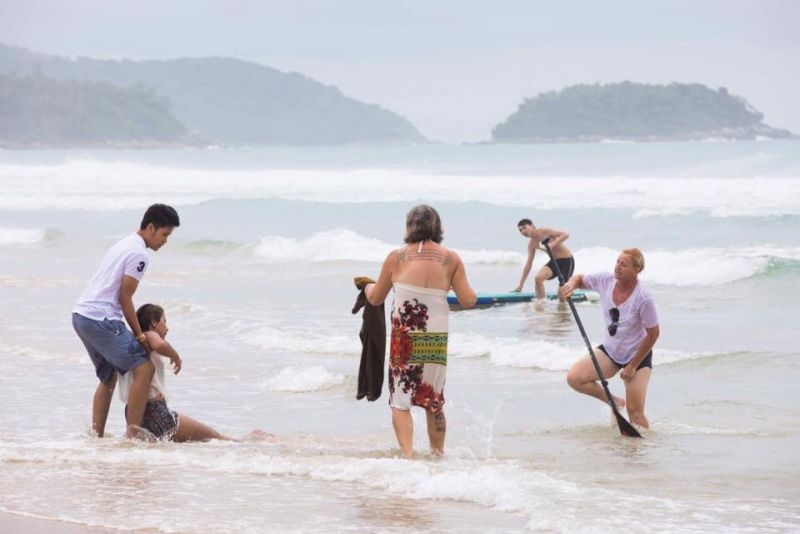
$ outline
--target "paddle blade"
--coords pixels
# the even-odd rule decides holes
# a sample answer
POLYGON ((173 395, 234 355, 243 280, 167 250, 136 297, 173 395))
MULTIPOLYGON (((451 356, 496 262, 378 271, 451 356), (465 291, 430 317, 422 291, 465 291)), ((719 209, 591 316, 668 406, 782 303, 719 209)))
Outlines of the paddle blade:
POLYGON ((619 429, 622 435, 626 437, 637 438, 642 438, 642 436, 631 423, 624 418, 617 410, 613 410, 618 424, 619 429))

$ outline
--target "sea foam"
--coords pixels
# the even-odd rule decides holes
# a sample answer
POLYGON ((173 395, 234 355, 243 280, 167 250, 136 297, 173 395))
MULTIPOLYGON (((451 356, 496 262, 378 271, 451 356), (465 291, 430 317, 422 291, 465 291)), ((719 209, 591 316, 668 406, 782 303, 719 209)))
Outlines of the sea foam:
POLYGON ((246 343, 267 351, 299 352, 313 354, 327 354, 346 355, 361 354, 361 347, 357 335, 356 325, 352 336, 336 335, 324 335, 317 332, 294 328, 279 328, 266 326, 242 335, 242 340, 246 343))
POLYGON ((0 246, 21 245, 32 245, 41 242, 46 238, 47 232, 43 229, 27 229, 0 227, 0 246))
MULTIPOLYGON (((448 347, 449 357, 455 359, 486 359, 493 365, 500 367, 526 368, 558 372, 566 371, 577 358, 586 353, 585 345, 579 344, 556 343, 542 340, 507 337, 492 337, 473 332, 455 332, 450 333, 448 347)), ((264 350, 300 353, 357 356, 362 352, 355 325, 352 336, 324 335, 317 331, 291 330, 269 327, 262 327, 255 331, 244 335, 243 340, 264 350)), ((727 353, 704 351, 687 351, 657 347, 656 351, 659 365, 720 357, 727 353)), ((309 375, 322 376, 320 369, 308 371, 309 375)), ((585 314, 588 321, 590 314, 585 314)))
POLYGON ((268 389, 273 391, 298 393, 318 391, 326 389, 342 384, 345 379, 344 375, 332 372, 321 366, 310 366, 304 367, 290 366, 282 369, 275 375, 264 382, 264 386, 268 389))
MULTIPOLYGON (((800 247, 761 245, 736 247, 710 247, 672 250, 656 249, 643 251, 646 258, 646 267, 641 276, 645 282, 677 286, 717 286, 766 273, 773 261, 800 262, 800 247)), ((251 246, 253 254, 270 261, 309 261, 316 262, 349 261, 381 262, 395 246, 377 239, 366 237, 347 229, 336 229, 317 233, 305 238, 292 238, 277 236, 265 236, 251 246)), ((603 247, 589 247, 574 251, 576 261, 582 272, 612 271, 620 250, 603 247)), ((526 257, 516 251, 492 250, 456 250, 466 264, 509 265, 522 265, 526 257)))
MULTIPOLYGON (((128 468, 171 469, 177 465, 195 474, 206 474, 216 477, 257 477, 262 480, 273 478, 298 478, 323 482, 351 484, 413 501, 429 502, 442 500, 469 503, 496 510, 524 514, 530 530, 582 532, 616 532, 631 525, 628 514, 608 515, 602 524, 589 529, 581 515, 582 510, 600 507, 603 503, 616 502, 622 506, 639 510, 639 519, 653 529, 660 531, 674 530, 684 524, 686 515, 694 513, 698 507, 693 501, 639 494, 618 489, 613 485, 574 481, 527 468, 514 461, 502 460, 475 460, 450 454, 441 461, 410 461, 387 458, 363 458, 346 455, 321 454, 303 449, 303 444, 286 443, 287 451, 283 453, 268 446, 254 447, 248 444, 199 444, 189 447, 169 443, 135 444, 113 447, 86 446, 86 443, 68 444, 0 444, 0 462, 41 464, 46 474, 48 465, 71 466, 78 471, 88 465, 106 467, 109 471, 121 466, 128 468)), ((705 514, 702 518, 693 516, 694 524, 718 528, 720 518, 739 510, 742 504, 734 502, 702 508, 705 514)), ((792 520, 796 514, 776 510, 783 520, 792 520)))
MULTIPOLYGON (((646 266, 640 277, 643 281, 658 284, 678 286, 718 286, 766 273, 774 260, 785 260, 793 262, 800 262, 800 247, 764 246, 714 247, 674 250, 644 250, 646 266)), ((611 271, 619 254, 618 250, 601 247, 579 249, 575 254, 576 261, 582 272, 611 271)))
MULTIPOLYGON (((316 262, 347 261, 382 262, 389 252, 399 247, 380 240, 363 236, 351 230, 345 229, 334 229, 327 231, 316 233, 308 237, 299 239, 276 236, 264 236, 252 245, 253 255, 272 261, 309 261, 316 262)), ((482 249, 480 250, 457 250, 464 263, 485 264, 522 264, 526 259, 520 252, 482 249)))
POLYGON ((332 261, 367 261, 378 262, 383 260, 394 247, 379 240, 362 236, 352 231, 344 229, 336 229, 314 234, 304 239, 295 239, 277 236, 263 236, 253 247, 253 253, 260 258, 277 261, 313 261, 317 262, 332 261))
MULTIPOLYGON (((568 370, 578 358, 587 353, 586 345, 557 343, 540 340, 531 340, 503 337, 493 338, 474 333, 464 334, 452 333, 449 351, 452 358, 473 358, 479 356, 486 357, 494 365, 499 367, 528 368, 546 371, 561 372, 568 370)), ((662 366, 682 362, 718 358, 731 354, 709 351, 689 351, 674 349, 665 349, 658 346, 654 349, 657 363, 662 366)))
POLYGON ((58 164, 30 166, 14 164, 0 164, 0 209, 32 210, 51 209, 117 210, 144 208, 156 197, 176 206, 196 204, 217 199, 277 199, 335 203, 390 202, 416 202, 424 189, 428 202, 482 202, 503 206, 536 206, 541 209, 594 209, 599 206, 612 209, 631 209, 638 218, 683 213, 704 213, 714 217, 800 215, 800 181, 791 177, 715 177, 720 170, 702 168, 668 177, 528 175, 497 174, 490 177, 459 172, 433 172, 421 169, 366 168, 360 169, 285 169, 233 170, 177 168, 122 161, 110 162, 81 159, 58 164), (576 201, 575 190, 592 202, 576 201), (138 186, 143 180, 150 184, 146 191, 138 186))

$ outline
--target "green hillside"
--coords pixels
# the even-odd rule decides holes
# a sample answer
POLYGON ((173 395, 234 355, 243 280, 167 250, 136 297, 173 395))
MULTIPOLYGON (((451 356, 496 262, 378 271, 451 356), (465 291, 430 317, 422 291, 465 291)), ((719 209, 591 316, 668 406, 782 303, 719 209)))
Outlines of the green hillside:
POLYGON ((405 119, 377 105, 363 103, 343 95, 336 87, 324 85, 298 73, 285 73, 259 64, 228 58, 195 58, 161 61, 99 60, 86 58, 70 59, 33 53, 23 49, 0 45, 0 74, 32 75, 36 73, 53 79, 106 82, 120 86, 140 85, 150 89, 166 101, 175 117, 186 126, 192 136, 210 143, 242 145, 304 145, 358 143, 403 143, 425 141, 418 131, 405 119))
POLYGON ((626 82, 606 85, 576 85, 557 92, 548 92, 525 100, 515 112, 492 130, 492 141, 501 142, 589 141, 611 139, 634 140, 676 140, 718 137, 737 139, 752 139, 758 137, 791 137, 790 132, 771 128, 763 123, 763 115, 752 107, 742 98, 732 95, 724 88, 713 90, 701 84, 684 84, 654 85, 626 82))
POLYGON ((101 82, 61 81, 38 76, 21 77, 0 75, 0 145, 8 146, 97 145, 140 144, 144 145, 182 142, 186 141, 187 130, 170 112, 167 105, 150 90, 140 87, 121 87, 101 82))

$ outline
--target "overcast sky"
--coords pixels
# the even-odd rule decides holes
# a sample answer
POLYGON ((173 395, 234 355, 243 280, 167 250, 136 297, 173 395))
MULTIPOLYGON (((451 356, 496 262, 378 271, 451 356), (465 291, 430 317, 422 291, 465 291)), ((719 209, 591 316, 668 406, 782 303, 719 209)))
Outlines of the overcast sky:
POLYGON ((0 0, 0 42, 50 54, 106 58, 161 59, 190 56, 228 56, 255 61, 285 71, 296 71, 327 84, 337 85, 347 96, 383 106, 409 119, 427 138, 449 142, 488 140, 492 128, 514 111, 524 98, 577 83, 632 81, 656 83, 699 82, 713 87, 724 86, 766 114, 766 123, 800 132, 800 0, 681 0, 663 1, 583 0, 579 1, 367 0, 158 0, 0 0))

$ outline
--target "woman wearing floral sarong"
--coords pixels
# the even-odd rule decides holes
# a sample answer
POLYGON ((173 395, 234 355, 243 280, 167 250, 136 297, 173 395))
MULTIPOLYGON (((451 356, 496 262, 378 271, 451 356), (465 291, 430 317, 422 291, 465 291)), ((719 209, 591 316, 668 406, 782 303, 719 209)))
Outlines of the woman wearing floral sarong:
POLYGON ((371 305, 381 305, 393 287, 395 295, 391 316, 390 362, 388 377, 393 426, 404 458, 412 458, 413 422, 410 412, 411 406, 420 406, 426 410, 428 432, 432 451, 436 454, 443 454, 446 429, 446 421, 443 409, 447 359, 448 315, 447 293, 452 287, 461 306, 467 308, 475 305, 476 295, 468 283, 463 263, 457 254, 441 245, 443 234, 441 220, 435 209, 424 204, 412 209, 407 216, 405 246, 390 253, 385 260, 377 282, 366 287, 366 295, 371 305))

